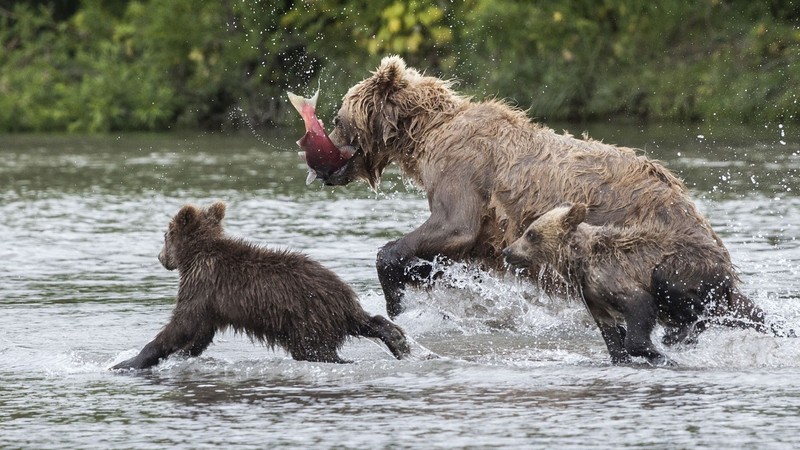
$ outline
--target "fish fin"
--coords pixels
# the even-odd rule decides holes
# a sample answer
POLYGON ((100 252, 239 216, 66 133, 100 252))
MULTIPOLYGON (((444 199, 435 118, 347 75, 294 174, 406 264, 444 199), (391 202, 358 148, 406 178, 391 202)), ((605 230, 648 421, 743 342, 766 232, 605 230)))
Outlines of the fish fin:
POLYGON ((307 163, 307 160, 306 155, 304 151, 299 151, 298 154, 303 161, 307 163))
POLYGON ((306 99, 295 94, 291 92, 287 91, 287 94, 291 104, 293 105, 298 112, 302 114, 302 108, 305 103, 306 103, 306 99))
POLYGON ((317 177, 316 171, 310 168, 309 169, 308 174, 306 180, 306 185, 310 185, 317 177))
POLYGON ((309 98, 305 98, 288 91, 287 90, 287 95, 291 103, 295 108, 298 112, 302 114, 302 108, 306 105, 310 105, 315 110, 317 102, 319 93, 319 87, 314 95, 309 98))
POLYGON ((314 95, 309 99, 307 99, 315 109, 317 104, 319 93, 320 92, 319 87, 318 88, 314 95))

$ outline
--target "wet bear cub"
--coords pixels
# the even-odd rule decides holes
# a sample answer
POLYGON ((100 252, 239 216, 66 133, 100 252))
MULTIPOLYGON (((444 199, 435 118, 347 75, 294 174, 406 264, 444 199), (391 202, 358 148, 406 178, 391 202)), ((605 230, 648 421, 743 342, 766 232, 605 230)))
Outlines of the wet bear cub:
POLYGON ((664 343, 670 345, 680 342, 693 341, 709 322, 752 329, 768 333, 761 310, 748 303, 738 303, 739 296, 733 295, 733 280, 728 279, 726 268, 716 263, 723 260, 724 249, 706 235, 694 233, 692 229, 660 231, 656 228, 595 226, 584 223, 587 213, 586 205, 565 203, 543 214, 530 225, 521 237, 502 251, 509 264, 520 267, 548 264, 578 290, 599 328, 614 363, 628 363, 632 356, 645 358, 652 365, 673 365, 669 359, 654 348, 650 336, 657 322, 665 327, 664 343))
POLYGON ((190 205, 184 206, 170 222, 163 247, 157 258, 167 270, 178 270, 180 278, 175 308, 170 321, 156 337, 135 357, 116 365, 111 369, 143 369, 154 365, 172 353, 181 352, 194 356, 200 355, 210 344, 216 332, 229 327, 271 347, 281 346, 296 360, 343 363, 337 352, 349 336, 362 336, 381 339, 398 360, 411 352, 404 334, 399 327, 379 315, 371 316, 362 309, 353 290, 331 271, 304 255, 292 252, 270 250, 224 234, 221 222, 226 210, 225 203, 217 202, 203 209, 190 205))

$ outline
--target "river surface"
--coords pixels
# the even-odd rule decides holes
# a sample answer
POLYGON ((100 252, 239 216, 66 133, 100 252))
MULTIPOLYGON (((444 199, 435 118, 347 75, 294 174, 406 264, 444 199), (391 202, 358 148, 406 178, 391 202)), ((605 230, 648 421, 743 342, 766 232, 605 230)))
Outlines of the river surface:
MULTIPOLYGON (((222 333, 200 358, 172 357, 147 372, 119 374, 106 369, 136 354, 168 321, 177 288, 177 273, 164 270, 156 259, 169 218, 186 202, 205 204, 218 199, 227 201, 226 231, 273 248, 290 248, 310 254, 354 286, 368 312, 386 314, 373 262, 380 245, 413 229, 428 217, 426 199, 391 169, 375 194, 362 183, 334 189, 304 184, 306 174, 293 143, 301 131, 292 129, 291 135, 243 135, 0 136, 0 439, 0 448, 590 448, 798 448, 800 437, 800 339, 777 338, 748 331, 714 328, 703 334, 696 346, 664 349, 679 367, 611 366, 600 335, 580 304, 543 296, 524 281, 459 265, 449 268, 440 287, 408 293, 409 309, 396 320, 415 341, 415 353, 436 352, 438 359, 393 360, 384 347, 368 339, 352 340, 341 353, 352 365, 294 362, 281 350, 272 351, 231 333, 222 333)), ((577 135, 587 128, 596 139, 642 148, 684 178, 699 206, 726 243, 740 271, 745 292, 775 319, 800 330, 800 175, 800 131, 771 125, 754 129, 677 126, 590 125, 571 129, 577 135)))

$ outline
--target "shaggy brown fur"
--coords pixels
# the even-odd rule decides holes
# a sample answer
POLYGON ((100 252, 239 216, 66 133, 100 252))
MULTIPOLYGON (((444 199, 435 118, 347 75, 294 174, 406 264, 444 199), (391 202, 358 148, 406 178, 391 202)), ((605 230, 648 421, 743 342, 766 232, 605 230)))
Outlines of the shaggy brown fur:
POLYGON ((652 364, 669 363, 668 359, 653 347, 650 336, 657 321, 669 331, 664 342, 670 344, 686 339, 693 340, 708 322, 755 329, 765 333, 769 330, 760 322, 760 312, 733 295, 733 281, 726 276, 726 267, 718 262, 724 260, 724 249, 711 240, 689 242, 663 228, 596 226, 583 223, 587 216, 586 204, 564 204, 546 213, 532 223, 521 237, 503 251, 506 260, 514 266, 547 265, 578 289, 600 329, 614 362, 628 362, 631 356, 645 357, 652 364))
MULTIPOLYGON (((391 318, 402 311, 402 295, 406 284, 429 274, 424 262, 438 255, 457 260, 472 260, 491 268, 503 268, 502 249, 518 238, 535 217, 565 201, 588 203, 590 207, 587 223, 598 225, 638 226, 644 229, 662 229, 671 236, 701 250, 710 242, 719 246, 714 262, 731 282, 734 295, 741 303, 751 303, 732 285, 737 277, 728 253, 706 219, 698 212, 682 182, 657 161, 650 160, 631 149, 555 133, 550 129, 530 122, 524 112, 494 99, 477 103, 452 91, 450 82, 421 74, 396 57, 386 57, 372 76, 352 87, 344 97, 330 138, 339 147, 351 146, 355 154, 344 167, 325 181, 334 186, 363 178, 374 188, 387 164, 395 161, 405 174, 426 190, 431 215, 425 223, 401 238, 385 245, 378 254, 377 268, 391 318)), ((531 267, 531 273, 538 274, 538 269, 531 267)))
POLYGON ((271 347, 279 346, 287 350, 294 359, 327 362, 343 362, 336 352, 350 335, 380 338, 398 359, 409 353, 409 347, 401 329, 381 316, 370 316, 360 306, 353 290, 331 271, 304 255, 287 251, 272 251, 241 240, 225 236, 221 223, 225 210, 225 204, 218 202, 203 210, 190 205, 184 206, 170 222, 159 260, 166 269, 179 271, 180 281, 176 304, 171 320, 157 336, 136 357, 116 365, 113 369, 140 369, 152 366, 170 354, 181 351, 193 356, 201 354, 211 342, 216 332, 229 327, 271 347))

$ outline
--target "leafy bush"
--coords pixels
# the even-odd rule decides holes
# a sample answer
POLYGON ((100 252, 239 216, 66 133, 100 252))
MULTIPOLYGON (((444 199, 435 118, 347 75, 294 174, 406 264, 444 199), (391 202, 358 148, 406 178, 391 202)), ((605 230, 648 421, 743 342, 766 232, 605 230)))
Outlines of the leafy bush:
POLYGON ((478 95, 505 97, 540 118, 584 120, 615 116, 668 120, 800 121, 800 8, 795 0, 719 0, 643 2, 639 0, 576 0, 563 2, 540 0, 466 0, 455 2, 436 0, 286 0, 273 2, 230 0, 199 2, 191 0, 38 0, 5 2, 9 7, 0 7, 0 131, 67 131, 164 130, 178 127, 213 129, 279 123, 296 117, 286 109, 285 90, 311 94, 318 82, 324 86, 321 117, 330 117, 345 89, 363 78, 385 54, 398 53, 428 74, 454 77, 461 82, 459 89, 478 95))

